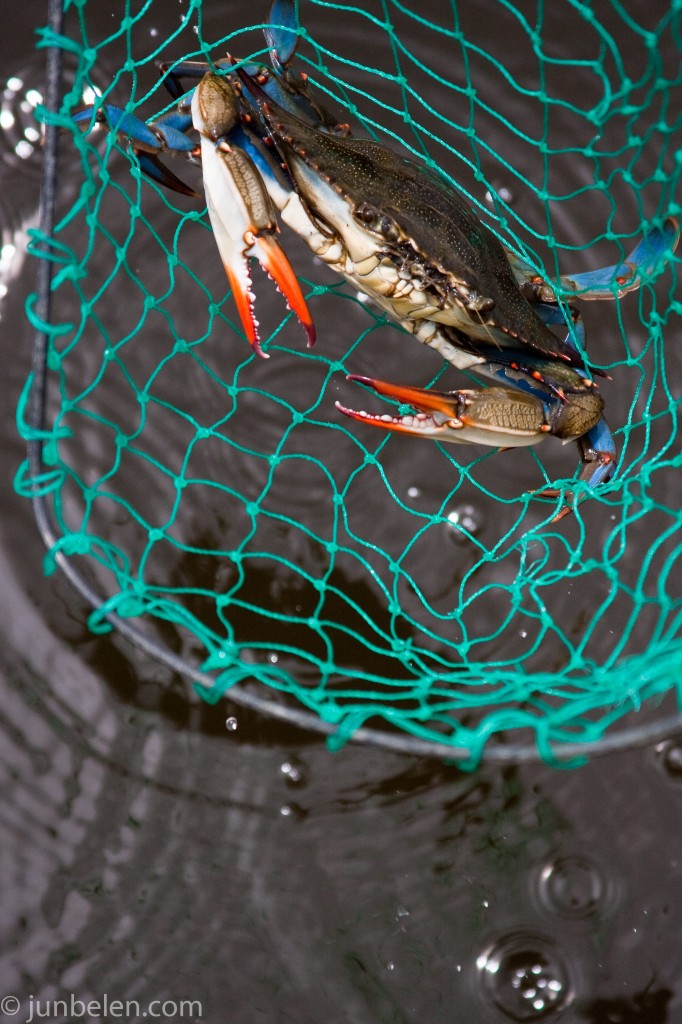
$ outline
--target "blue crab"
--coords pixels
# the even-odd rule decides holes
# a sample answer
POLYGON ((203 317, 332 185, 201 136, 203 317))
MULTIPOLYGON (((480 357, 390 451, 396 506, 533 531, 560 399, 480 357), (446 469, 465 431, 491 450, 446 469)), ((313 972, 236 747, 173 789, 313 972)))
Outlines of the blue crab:
MULTIPOLYGON (((315 255, 368 296, 398 325, 441 354, 452 366, 491 378, 492 387, 440 392, 353 375, 349 378, 416 411, 401 415, 368 413, 336 405, 348 417, 384 429, 451 442, 508 448, 535 444, 550 435, 579 444, 583 495, 613 476, 616 450, 603 414, 603 401, 582 350, 583 321, 569 299, 613 299, 639 287, 676 248, 680 228, 672 218, 648 232, 624 262, 593 272, 561 278, 556 290, 502 244, 450 185, 433 170, 374 141, 350 137, 348 125, 337 124, 309 93, 306 77, 290 71, 298 37, 292 0, 274 0, 266 32, 272 68, 239 63, 228 56, 209 69, 197 61, 159 67, 173 96, 179 100, 177 111, 148 124, 112 105, 84 109, 74 119, 86 131, 97 121, 129 142, 146 174, 173 190, 195 195, 159 158, 175 152, 196 161, 200 154, 206 200, 213 231, 247 337, 261 357, 248 262, 254 256, 273 277, 313 343, 315 329, 294 273, 276 239, 279 219, 303 238, 315 255), (200 83, 185 94, 181 82, 188 77, 200 83), (563 325, 564 337, 551 328, 563 325)), ((570 511, 564 504, 555 519, 570 511)))

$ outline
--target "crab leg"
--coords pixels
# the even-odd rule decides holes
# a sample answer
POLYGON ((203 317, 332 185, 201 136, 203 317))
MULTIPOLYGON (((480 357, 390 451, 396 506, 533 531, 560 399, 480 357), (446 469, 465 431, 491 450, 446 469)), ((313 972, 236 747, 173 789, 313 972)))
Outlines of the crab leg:
POLYGON ((237 121, 236 102, 232 88, 223 78, 207 72, 195 91, 192 101, 193 126, 201 133, 202 168, 209 215, 221 258, 232 289, 246 335, 257 354, 267 357, 261 348, 253 308, 254 299, 248 263, 249 257, 255 257, 274 280, 305 329, 310 346, 315 340, 315 330, 297 279, 286 257, 273 236, 278 229, 273 205, 253 161, 243 149, 229 144, 227 135, 237 121))
POLYGON ((96 110, 91 105, 74 114, 73 120, 86 134, 93 127, 102 127, 114 133, 129 144, 137 156, 141 168, 147 177, 172 190, 191 197, 199 196, 194 190, 169 170, 159 159, 159 154, 170 153, 179 154, 191 159, 196 153, 196 145, 185 133, 192 123, 190 115, 181 111, 172 111, 155 121, 147 123, 117 105, 106 104, 96 110))
MULTIPOLYGON (((610 480, 616 470, 616 449, 611 432, 603 415, 594 427, 576 440, 581 456, 581 467, 577 478, 592 488, 610 480)), ((534 492, 537 496, 553 498, 561 496, 562 491, 556 488, 544 488, 534 492)), ((570 505, 564 504, 550 522, 556 522, 562 519, 572 511, 570 505)), ((573 499, 573 494, 569 492, 569 497, 573 499)))
MULTIPOLYGON (((537 444, 551 433, 556 433, 560 418, 566 415, 567 406, 556 397, 543 400, 539 395, 497 385, 480 390, 474 389, 442 392, 395 384, 357 375, 349 375, 348 379, 372 388, 379 394, 400 403, 412 406, 417 412, 400 415, 376 414, 350 409, 337 402, 337 409, 352 419, 395 432, 452 443, 477 443, 504 448, 527 446, 537 444)), ((609 480, 615 471, 616 448, 605 418, 597 413, 591 413, 593 426, 577 435, 563 437, 565 441, 576 440, 581 457, 578 480, 593 488, 609 480)), ((544 489, 536 492, 539 496, 556 497, 562 492, 554 489, 544 489)), ((563 505, 552 521, 558 521, 571 511, 570 505, 563 505)), ((593 394, 588 387, 585 393, 591 399, 593 394)), ((601 404, 594 404, 594 409, 599 409, 601 404)))
MULTIPOLYGON (((657 269, 667 261, 678 245, 680 234, 680 225, 674 217, 668 217, 661 228, 655 227, 644 236, 635 248, 621 263, 574 276, 562 275, 559 280, 561 295, 572 296, 587 300, 616 299, 639 287, 654 276, 657 269)), ((506 250, 516 276, 524 292, 532 301, 553 303, 557 301, 557 296, 552 286, 546 282, 520 257, 506 250)))

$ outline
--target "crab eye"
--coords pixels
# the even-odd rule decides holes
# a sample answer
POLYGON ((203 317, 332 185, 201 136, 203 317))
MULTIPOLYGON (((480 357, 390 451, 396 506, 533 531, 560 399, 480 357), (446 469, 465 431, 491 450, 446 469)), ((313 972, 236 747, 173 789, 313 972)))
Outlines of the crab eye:
POLYGON ((388 215, 381 218, 381 233, 387 241, 397 241, 399 237, 399 233, 395 223, 388 215))
POLYGON ((371 225, 378 223, 380 218, 380 214, 378 210, 368 202, 362 202, 355 208, 355 215, 357 219, 371 225))

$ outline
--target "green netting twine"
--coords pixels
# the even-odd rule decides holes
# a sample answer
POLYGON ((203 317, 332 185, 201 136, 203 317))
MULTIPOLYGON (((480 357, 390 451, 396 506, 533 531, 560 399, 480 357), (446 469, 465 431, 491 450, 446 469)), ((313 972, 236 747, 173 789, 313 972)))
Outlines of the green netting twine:
MULTIPOLYGON (((300 275, 319 332, 311 351, 271 285, 254 271, 267 361, 252 357, 238 325, 202 204, 166 193, 141 176, 135 160, 111 137, 88 141, 72 128, 69 116, 97 93, 150 119, 171 106, 154 70, 155 59, 265 54, 261 22, 245 26, 244 5, 193 1, 171 13, 166 2, 115 3, 104 18, 100 5, 82 0, 68 4, 64 37, 43 33, 40 44, 61 46, 75 74, 56 121, 70 134, 62 146, 58 224, 51 240, 34 233, 34 253, 54 264, 52 323, 40 323, 30 300, 28 318, 49 334, 49 409, 42 432, 25 421, 29 383, 18 410, 23 436, 44 439, 44 471, 36 479, 22 466, 16 485, 25 495, 48 494, 62 536, 46 558, 49 572, 59 551, 71 557, 108 599, 89 619, 92 629, 107 629, 105 612, 142 620, 159 642, 215 678, 201 693, 213 701, 236 683, 279 690, 337 727, 337 743, 369 721, 470 752, 475 763, 493 733, 519 743, 534 737, 547 761, 566 743, 591 744, 626 713, 675 693, 682 675, 678 411, 681 369, 674 259, 633 297, 583 307, 590 359, 613 377, 602 387, 619 450, 617 479, 557 526, 548 525, 557 505, 529 493, 552 481, 570 489, 576 451, 550 440, 537 452, 455 449, 377 432, 342 419, 333 408, 337 396, 359 404, 345 373, 364 373, 421 385, 462 386, 462 377, 390 325, 287 236, 282 240, 300 275)), ((679 213, 682 3, 640 5, 636 14, 616 0, 601 4, 438 0, 415 11, 395 0, 348 5, 300 0, 302 42, 298 59, 329 106, 352 121, 354 132, 368 132, 434 163, 457 183, 501 238, 550 278, 617 262, 649 226, 679 213)))

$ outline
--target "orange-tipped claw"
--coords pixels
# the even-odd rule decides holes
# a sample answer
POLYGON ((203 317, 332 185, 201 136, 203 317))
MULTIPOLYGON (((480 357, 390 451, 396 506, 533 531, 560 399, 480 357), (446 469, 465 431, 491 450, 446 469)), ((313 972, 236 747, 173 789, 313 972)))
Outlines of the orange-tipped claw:
POLYGON ((229 281, 237 308, 247 339, 257 355, 263 358, 269 358, 268 354, 261 348, 258 332, 258 323, 254 315, 254 297, 251 287, 251 280, 247 262, 243 257, 229 262, 223 260, 223 265, 229 281))
POLYGON ((297 278, 285 254, 273 237, 269 235, 262 235, 255 238, 253 250, 262 266, 274 281, 284 296, 290 308, 298 318, 306 333, 309 347, 313 346, 315 339, 315 328, 304 298, 297 278))
POLYGON ((457 405, 456 392, 450 393, 424 389, 417 387, 392 383, 360 375, 350 374, 347 379, 370 387, 379 394, 405 404, 409 404, 423 412, 438 412, 449 417, 456 415, 457 405))
MULTIPOLYGON (((401 416, 386 414, 372 414, 365 411, 349 409, 336 401, 336 408, 345 415, 358 421, 381 427, 388 430, 413 435, 440 438, 452 431, 459 431, 463 424, 459 417, 462 406, 461 392, 447 393, 427 390, 415 387, 395 384, 359 375, 348 375, 347 379, 372 388, 379 394, 416 408, 418 412, 401 416)), ((460 435, 457 440, 464 441, 464 437, 460 435)))
POLYGON ((202 167, 207 206, 215 238, 247 338, 257 354, 265 357, 259 341, 248 262, 254 256, 272 278, 303 325, 310 345, 315 341, 315 330, 298 282, 288 260, 273 236, 277 232, 276 212, 260 174, 248 153, 228 142, 228 135, 238 116, 233 89, 222 77, 207 72, 195 91, 192 101, 192 116, 194 127, 200 132, 202 167))

